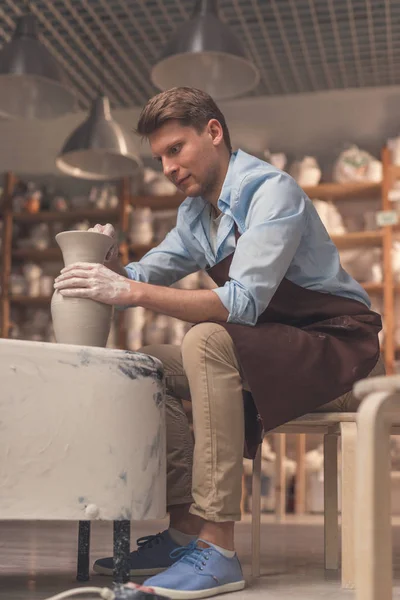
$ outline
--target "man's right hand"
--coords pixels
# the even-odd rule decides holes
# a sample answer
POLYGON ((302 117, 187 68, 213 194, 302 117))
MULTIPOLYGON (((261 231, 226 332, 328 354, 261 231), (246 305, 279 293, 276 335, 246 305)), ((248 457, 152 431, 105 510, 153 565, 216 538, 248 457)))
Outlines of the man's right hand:
POLYGON ((107 254, 105 260, 105 264, 110 263, 116 263, 118 259, 119 252, 118 245, 116 238, 116 233, 114 228, 112 224, 108 223, 106 225, 96 224, 93 228, 89 228, 88 231, 96 232, 104 234, 110 236, 114 240, 113 244, 107 254))

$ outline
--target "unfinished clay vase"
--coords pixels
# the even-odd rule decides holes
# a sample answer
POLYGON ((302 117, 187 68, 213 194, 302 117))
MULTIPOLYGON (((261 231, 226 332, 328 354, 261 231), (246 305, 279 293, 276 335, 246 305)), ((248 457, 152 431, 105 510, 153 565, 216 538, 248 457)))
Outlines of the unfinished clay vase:
MULTIPOLYGON (((112 312, 112 306, 89 299, 64 297, 56 290, 53 295, 51 303, 51 310, 56 341, 60 343, 102 347, 106 346, 110 329, 112 312)), ((61 249, 65 266, 78 262, 103 263, 107 253, 113 242, 109 236, 97 232, 81 231, 66 231, 56 235, 56 240, 61 249)))

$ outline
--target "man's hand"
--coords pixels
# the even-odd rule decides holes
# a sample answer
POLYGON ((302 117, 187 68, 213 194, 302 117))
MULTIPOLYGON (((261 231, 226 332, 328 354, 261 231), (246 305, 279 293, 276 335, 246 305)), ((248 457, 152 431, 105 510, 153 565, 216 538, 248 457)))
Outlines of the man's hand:
POLYGON ((109 222, 105 225, 97 224, 92 228, 88 229, 88 231, 97 232, 110 236, 114 240, 113 244, 107 254, 104 262, 107 267, 116 273, 126 278, 127 273, 125 269, 122 265, 119 260, 119 249, 118 244, 116 238, 116 233, 114 228, 109 222))
POLYGON ((229 313, 217 295, 211 290, 185 290, 163 287, 131 280, 116 273, 103 265, 95 263, 76 263, 62 269, 60 276, 55 281, 54 287, 65 297, 87 298, 107 304, 123 306, 140 306, 162 314, 193 323, 208 321, 227 321, 229 313))
POLYGON ((107 225, 96 224, 93 228, 89 228, 88 231, 101 233, 110 236, 114 240, 113 244, 107 254, 105 259, 105 263, 114 262, 118 260, 118 256, 119 252, 118 245, 116 238, 116 233, 114 227, 109 223, 105 224, 107 225))
POLYGON ((60 275, 55 279, 54 287, 62 295, 66 297, 86 298, 107 304, 125 306, 130 305, 133 297, 132 293, 135 282, 114 272, 105 266, 97 263, 83 263, 75 263, 61 270, 60 275))

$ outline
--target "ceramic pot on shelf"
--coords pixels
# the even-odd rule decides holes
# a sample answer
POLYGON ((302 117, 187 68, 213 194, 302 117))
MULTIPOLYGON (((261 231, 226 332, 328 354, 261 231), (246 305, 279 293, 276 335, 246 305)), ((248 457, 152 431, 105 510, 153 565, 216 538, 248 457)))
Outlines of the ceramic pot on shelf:
MULTIPOLYGON (((58 343, 105 347, 107 343, 111 324, 112 312, 112 306, 89 299, 64 297, 56 290, 52 296, 51 307, 55 338, 58 343)), ((113 242, 111 237, 101 233, 78 230, 62 232, 56 235, 56 240, 62 252, 64 263, 67 267, 76 262, 104 263, 105 257, 113 242)))

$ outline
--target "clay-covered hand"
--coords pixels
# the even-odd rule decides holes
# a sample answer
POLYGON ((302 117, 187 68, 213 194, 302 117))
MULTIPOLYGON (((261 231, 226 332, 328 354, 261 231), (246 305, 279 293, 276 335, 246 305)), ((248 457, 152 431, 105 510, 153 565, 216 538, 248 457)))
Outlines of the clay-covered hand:
POLYGON ((106 225, 96 224, 93 228, 89 228, 88 231, 102 233, 109 236, 113 238, 114 242, 107 254, 105 260, 105 264, 117 260, 119 252, 118 245, 116 238, 116 233, 114 228, 112 224, 108 223, 106 225))
POLYGON ((60 275, 55 279, 54 287, 60 294, 66 297, 86 298, 107 304, 124 306, 131 305, 133 300, 132 294, 134 282, 116 273, 105 266, 97 263, 80 263, 79 262, 70 265, 61 270, 60 275))

